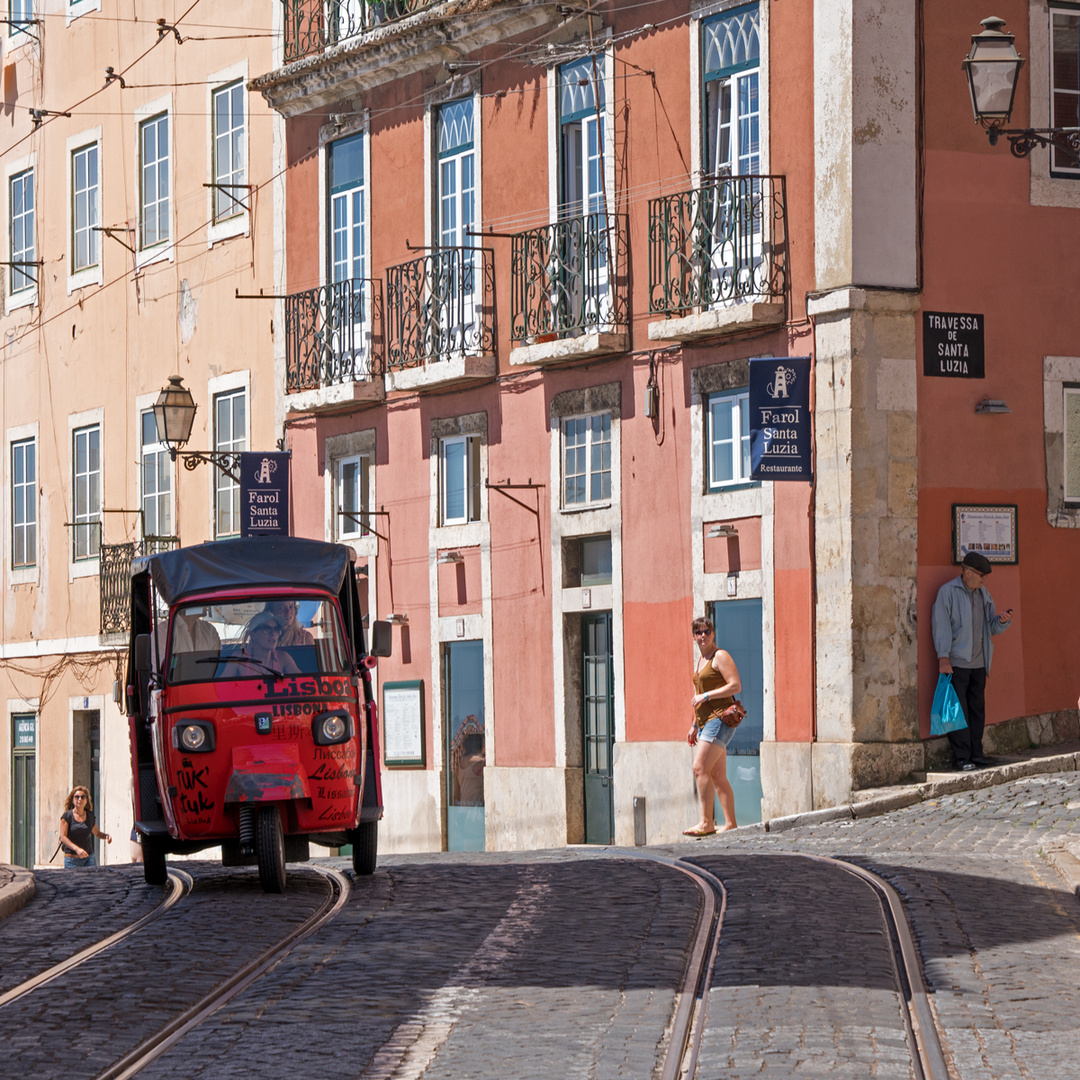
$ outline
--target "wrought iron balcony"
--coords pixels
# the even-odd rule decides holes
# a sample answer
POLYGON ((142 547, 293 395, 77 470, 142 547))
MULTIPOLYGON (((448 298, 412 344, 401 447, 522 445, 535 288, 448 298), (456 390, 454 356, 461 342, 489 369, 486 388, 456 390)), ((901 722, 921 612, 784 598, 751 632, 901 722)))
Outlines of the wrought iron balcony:
POLYGON ((288 63, 316 53, 374 27, 399 19, 435 5, 438 0, 284 0, 284 61, 288 63))
POLYGON ((627 281, 628 223, 625 215, 596 213, 570 218, 512 237, 512 340, 522 345, 589 333, 627 332, 628 326, 627 281))
POLYGON ((782 301, 787 291, 787 238, 785 182, 783 176, 734 176, 715 179, 694 190, 649 201, 650 286, 649 312, 671 314, 746 301, 782 301))
POLYGON ((285 301, 286 372, 286 395, 344 383, 369 380, 382 373, 382 358, 377 347, 381 340, 382 306, 381 282, 370 279, 350 279, 286 296, 285 301))
POLYGON ((137 555, 152 554, 173 549, 179 546, 179 539, 174 536, 147 536, 142 541, 100 546, 99 578, 100 586, 100 635, 124 633, 130 630, 131 606, 131 563, 137 555))
POLYGON ((487 356, 495 352, 494 313, 494 265, 491 249, 475 247, 438 248, 421 257, 387 269, 388 367, 391 371, 433 364, 462 356, 487 356))

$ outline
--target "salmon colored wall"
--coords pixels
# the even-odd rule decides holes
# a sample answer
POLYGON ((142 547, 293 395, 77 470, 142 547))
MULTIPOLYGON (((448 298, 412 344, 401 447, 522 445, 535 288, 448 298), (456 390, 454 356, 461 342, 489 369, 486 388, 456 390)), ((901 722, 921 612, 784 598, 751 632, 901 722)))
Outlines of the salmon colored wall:
POLYGON ((812 544, 809 527, 810 485, 795 482, 773 484, 774 519, 773 523, 774 571, 775 709, 777 741, 808 741, 814 736, 814 672, 811 556, 812 544))
POLYGON ((761 517, 726 519, 722 522, 710 521, 703 523, 704 568, 706 573, 726 573, 761 569, 761 517), (737 535, 732 537, 710 537, 709 532, 716 524, 728 524, 737 528, 737 535))
MULTIPOLYGON (((482 612, 481 574, 481 553, 478 547, 456 549, 464 561, 437 566, 439 610, 439 616, 456 616, 482 612)), ((451 548, 438 551, 439 556, 451 548)))
MULTIPOLYGON (((957 574, 952 555, 952 503, 1017 504, 1019 566, 997 565, 987 584, 998 608, 1015 607, 1013 627, 997 638, 987 695, 988 723, 1075 706, 1078 683, 1074 644, 1080 636, 1080 533, 1048 525, 1044 439, 1043 356, 1077 354, 1073 284, 1080 266, 1076 209, 1031 205, 1031 164, 1012 156, 1004 139, 992 148, 983 130, 974 124, 965 85, 957 75, 957 59, 968 50, 971 34, 979 31, 977 12, 947 4, 926 6, 927 108, 923 309, 985 315, 985 379, 923 377, 919 328, 919 701, 923 735, 928 734, 930 704, 938 675, 929 614, 939 586, 957 574), (1011 414, 975 415, 974 406, 984 397, 1004 399, 1011 414)), ((997 7, 1021 54, 1029 57, 1028 5, 1014 0, 997 7)), ((1030 65, 1023 68, 1010 128, 1029 124, 1030 65)))

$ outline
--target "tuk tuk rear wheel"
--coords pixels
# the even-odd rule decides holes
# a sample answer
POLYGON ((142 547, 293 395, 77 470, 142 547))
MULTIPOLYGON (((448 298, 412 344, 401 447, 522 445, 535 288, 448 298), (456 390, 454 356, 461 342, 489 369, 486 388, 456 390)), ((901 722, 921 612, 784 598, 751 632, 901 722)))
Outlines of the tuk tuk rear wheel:
POLYGON ((165 885, 168 879, 165 846, 158 837, 143 835, 141 841, 143 860, 144 879, 147 884, 154 885, 165 885))
POLYGON ((283 831, 278 806, 259 806, 257 819, 256 838, 257 859, 260 880, 265 893, 284 893, 286 882, 286 870, 283 831))
POLYGON ((377 859, 378 821, 373 821, 361 822, 356 829, 350 831, 350 840, 353 850, 352 857, 354 873, 358 876, 369 876, 375 872, 377 859))

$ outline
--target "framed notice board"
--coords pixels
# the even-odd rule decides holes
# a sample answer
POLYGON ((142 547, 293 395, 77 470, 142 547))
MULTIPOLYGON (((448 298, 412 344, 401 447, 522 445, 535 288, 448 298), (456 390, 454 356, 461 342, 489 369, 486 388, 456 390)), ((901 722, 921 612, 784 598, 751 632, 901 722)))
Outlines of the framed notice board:
POLYGON ((388 682, 383 685, 383 702, 384 762, 387 767, 425 766, 424 748, 425 744, 423 698, 423 680, 388 682))
POLYGON ((1017 505, 986 505, 954 504, 952 508, 953 514, 953 547, 954 563, 959 564, 968 553, 975 552, 982 554, 992 563, 1007 564, 1018 564, 1017 505))

